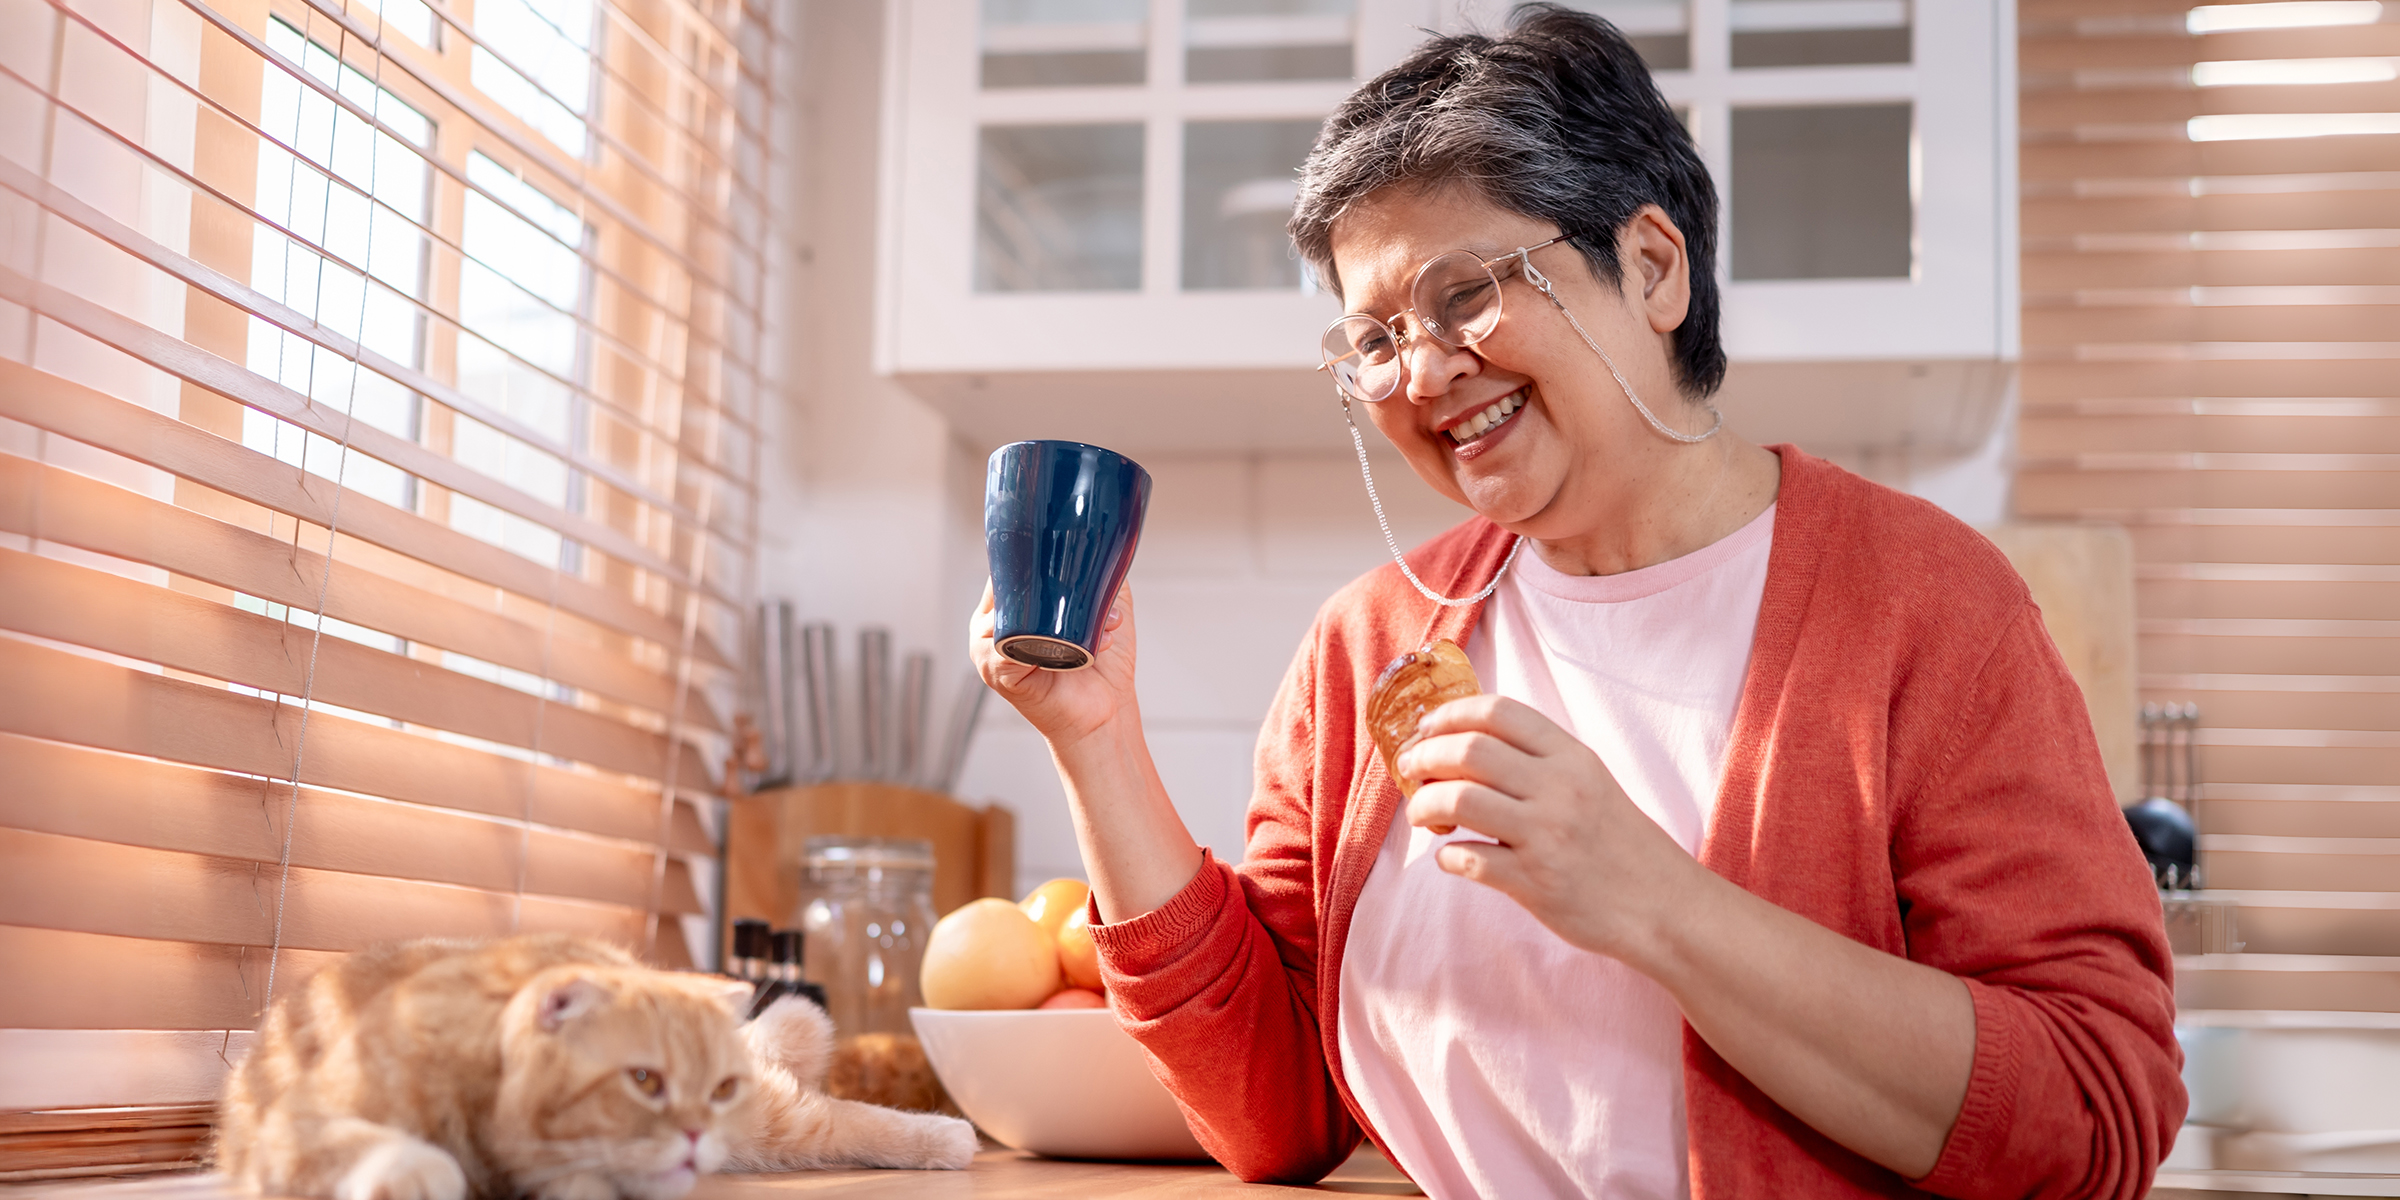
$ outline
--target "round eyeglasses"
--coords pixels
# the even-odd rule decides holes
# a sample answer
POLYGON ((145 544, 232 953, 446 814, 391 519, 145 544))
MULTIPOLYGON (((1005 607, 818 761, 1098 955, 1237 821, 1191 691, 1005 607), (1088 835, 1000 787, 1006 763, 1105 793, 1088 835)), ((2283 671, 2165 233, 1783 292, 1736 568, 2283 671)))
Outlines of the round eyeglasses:
POLYGON ((1409 295, 1410 307, 1385 319, 1354 313, 1339 318, 1326 329, 1322 339, 1323 366, 1346 396, 1370 403, 1386 399, 1397 390, 1405 373, 1403 353, 1410 338, 1395 332, 1394 325, 1405 315, 1413 326, 1450 347, 1464 349, 1483 341, 1497 327, 1503 313, 1502 283, 1505 276, 1531 268, 1525 255, 1567 239, 1563 235, 1489 259, 1465 250, 1448 251, 1425 262, 1416 273, 1409 295))

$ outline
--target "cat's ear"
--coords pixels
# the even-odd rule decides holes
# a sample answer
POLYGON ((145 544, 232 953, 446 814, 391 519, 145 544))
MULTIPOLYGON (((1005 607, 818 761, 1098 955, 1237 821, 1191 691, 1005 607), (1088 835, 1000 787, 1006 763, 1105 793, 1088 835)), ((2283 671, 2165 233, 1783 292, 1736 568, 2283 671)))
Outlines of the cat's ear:
POLYGON ((748 982, 704 974, 685 974, 679 978, 690 991, 720 1004, 738 1018, 744 1016, 754 995, 754 985, 748 982))
POLYGON ((536 1025, 544 1031, 555 1031, 567 1022, 600 1005, 610 998, 611 992, 588 978, 575 977, 548 988, 538 1001, 535 1016, 536 1025))

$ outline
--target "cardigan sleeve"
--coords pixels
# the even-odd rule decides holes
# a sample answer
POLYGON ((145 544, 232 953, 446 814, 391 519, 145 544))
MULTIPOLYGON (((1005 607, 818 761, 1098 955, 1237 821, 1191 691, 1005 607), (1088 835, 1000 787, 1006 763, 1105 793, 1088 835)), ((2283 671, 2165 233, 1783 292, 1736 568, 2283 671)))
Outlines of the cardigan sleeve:
POLYGON ((1345 1159, 1362 1137, 1330 1075, 1316 1009, 1316 863, 1312 852, 1314 636, 1289 671, 1262 731, 1256 762, 1256 788, 1248 811, 1245 861, 1238 870, 1207 856, 1189 885, 1158 910, 1120 923, 1094 926, 1103 974, 1121 1021, 1141 1045, 1202 1144, 1225 1168, 1246 1181, 1313 1183, 1345 1159))
POLYGON ((2140 1198, 2178 1132, 2187 1104, 2173 1028, 2172 964, 2155 887, 2108 787, 2081 695, 2029 602, 2008 622, 1957 711, 1945 748, 1925 768, 1926 784, 1898 810, 1892 849, 1909 956, 1963 977, 1973 1000, 1977 1038, 1967 1096, 1934 1170, 1916 1186, 1951 1197, 2140 1198))

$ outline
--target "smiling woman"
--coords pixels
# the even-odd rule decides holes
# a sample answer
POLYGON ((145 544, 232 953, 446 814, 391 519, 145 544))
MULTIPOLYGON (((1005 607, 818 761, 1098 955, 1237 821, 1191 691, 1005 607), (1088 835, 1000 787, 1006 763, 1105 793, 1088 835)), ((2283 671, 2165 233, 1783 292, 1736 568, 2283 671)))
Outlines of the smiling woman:
POLYGON ((1713 185, 1629 43, 1605 21, 1530 4, 1505 35, 1434 38, 1335 111, 1304 168, 1291 234, 1350 312, 1326 334, 1328 372, 1427 485, 1477 515, 1332 597, 1300 650, 1262 732, 1243 864, 1212 862, 1181 825, 1141 738, 1132 596, 1123 594, 1092 670, 1044 674, 994 655, 988 604, 970 629, 984 677, 1047 737, 1069 796, 1101 923, 1093 928, 1110 994, 1215 1156, 1247 1179, 1315 1179, 1368 1135, 1433 1196, 2142 1195, 2184 1113, 2159 903, 2109 791, 2084 705, 2024 586, 1993 546, 1942 512, 1789 448, 1751 445, 1708 406, 1719 379, 1713 185), (1436 639, 1460 644, 1484 690, 1433 710, 1388 766, 1369 750, 1362 715, 1385 663, 1436 639))

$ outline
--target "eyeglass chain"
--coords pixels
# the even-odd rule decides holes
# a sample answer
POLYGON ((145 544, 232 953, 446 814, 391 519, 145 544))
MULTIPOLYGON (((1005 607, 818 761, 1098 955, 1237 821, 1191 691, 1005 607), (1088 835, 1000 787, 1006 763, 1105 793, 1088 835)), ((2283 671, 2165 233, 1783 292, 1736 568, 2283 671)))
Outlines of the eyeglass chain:
MULTIPOLYGON (((1443 607, 1459 607, 1479 603, 1494 593, 1527 540, 1520 534, 1489 583, 1472 597, 1446 598, 1426 585, 1408 564, 1392 532, 1372 476, 1363 436, 1352 417, 1349 394, 1336 388, 1354 445, 1372 506, 1393 559, 1409 582, 1426 598, 1443 607)), ((1527 248, 1516 252, 1526 278, 1547 297, 1600 359, 1633 405, 1657 433, 1682 444, 1696 444, 1707 440, 1722 429, 1723 415, 1714 405, 1707 406, 1716 419, 1709 429, 1697 435, 1682 433, 1664 424, 1651 412, 1608 356, 1556 295, 1549 279, 1531 264, 1527 248)))
POLYGON ((1527 539, 1519 534, 1508 555, 1487 585, 1473 596, 1454 599, 1440 595, 1421 580, 1407 562, 1391 530, 1373 480, 1363 437, 1351 416, 1349 395, 1337 389, 1346 422, 1352 437, 1372 506, 1392 557, 1410 583, 1426 598, 1444 607, 1461 607, 1481 602, 1495 591, 1527 539))
POLYGON ((1722 428, 1723 414, 1713 404, 1706 406, 1716 419, 1709 429, 1697 435, 1683 433, 1668 426, 1659 420, 1641 399, 1610 358, 1556 295, 1550 280, 1531 263, 1528 249, 1521 249, 1515 253, 1526 279, 1544 294, 1566 319, 1570 325, 1601 360, 1628 399, 1653 429, 1671 440, 1685 444, 1695 444, 1708 440, 1722 428))

